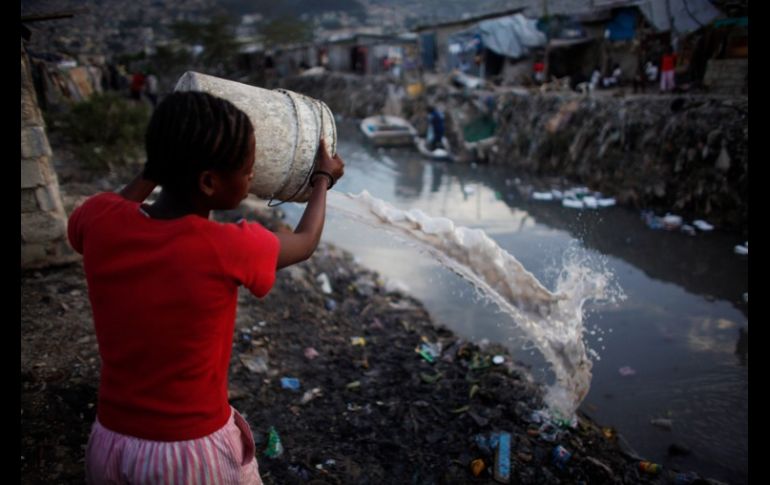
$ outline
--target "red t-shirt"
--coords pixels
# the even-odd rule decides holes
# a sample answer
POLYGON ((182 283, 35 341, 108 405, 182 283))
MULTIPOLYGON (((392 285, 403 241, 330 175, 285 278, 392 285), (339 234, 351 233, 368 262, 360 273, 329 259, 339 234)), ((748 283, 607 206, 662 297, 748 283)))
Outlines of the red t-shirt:
POLYGON ((68 235, 73 248, 82 254, 102 363, 97 417, 105 427, 120 433, 148 440, 171 441, 194 439, 208 435, 225 425, 231 413, 227 397, 228 373, 237 303, 237 288, 242 284, 258 297, 266 295, 274 283, 280 242, 275 235, 257 223, 217 223, 193 214, 167 221, 152 219, 141 211, 139 204, 114 193, 102 193, 90 198, 73 212, 69 220, 68 235))
POLYGON ((663 55, 661 63, 661 71, 671 71, 675 69, 676 59, 676 54, 669 54, 671 55, 665 54, 667 55, 663 55))
POLYGON ((144 87, 145 81, 145 76, 141 74, 134 74, 132 77, 131 85, 130 89, 137 92, 142 91, 144 87))

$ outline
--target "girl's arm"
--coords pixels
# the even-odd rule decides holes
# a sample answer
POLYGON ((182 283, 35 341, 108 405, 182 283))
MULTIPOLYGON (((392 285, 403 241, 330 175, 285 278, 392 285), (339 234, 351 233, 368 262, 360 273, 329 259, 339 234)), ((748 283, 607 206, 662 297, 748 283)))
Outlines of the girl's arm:
MULTIPOLYGON (((316 173, 310 177, 313 189, 305 210, 294 232, 281 232, 276 234, 280 242, 280 248, 277 265, 278 269, 303 261, 309 258, 317 247, 320 240, 325 220, 326 194, 330 181, 327 176, 316 173)), ((333 157, 329 156, 322 138, 320 148, 321 158, 318 165, 318 170, 328 173, 336 180, 343 176, 344 170, 344 163, 338 154, 333 157)))

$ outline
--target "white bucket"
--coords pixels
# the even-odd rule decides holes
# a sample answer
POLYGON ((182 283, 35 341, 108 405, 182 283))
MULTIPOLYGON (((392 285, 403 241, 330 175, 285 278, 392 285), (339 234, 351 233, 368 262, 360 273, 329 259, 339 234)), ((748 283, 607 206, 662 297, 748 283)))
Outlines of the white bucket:
POLYGON ((182 74, 174 91, 201 91, 226 99, 244 112, 252 121, 256 143, 256 175, 253 180, 250 192, 263 199, 277 199, 283 201, 305 202, 309 199, 310 193, 309 177, 313 169, 320 140, 322 136, 331 155, 336 154, 337 142, 336 125, 331 111, 324 102, 286 90, 269 90, 190 71, 182 74))

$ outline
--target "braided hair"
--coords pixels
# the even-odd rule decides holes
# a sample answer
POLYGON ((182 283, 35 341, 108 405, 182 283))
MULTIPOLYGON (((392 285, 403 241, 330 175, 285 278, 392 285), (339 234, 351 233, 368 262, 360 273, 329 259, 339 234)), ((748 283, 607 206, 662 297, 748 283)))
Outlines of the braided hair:
POLYGON ((153 114, 147 129, 145 138, 147 159, 144 169, 144 177, 157 183, 170 192, 182 196, 195 189, 198 175, 205 170, 233 171, 242 168, 250 154, 250 142, 253 136, 253 126, 247 115, 227 100, 202 92, 173 92, 160 103, 153 114))

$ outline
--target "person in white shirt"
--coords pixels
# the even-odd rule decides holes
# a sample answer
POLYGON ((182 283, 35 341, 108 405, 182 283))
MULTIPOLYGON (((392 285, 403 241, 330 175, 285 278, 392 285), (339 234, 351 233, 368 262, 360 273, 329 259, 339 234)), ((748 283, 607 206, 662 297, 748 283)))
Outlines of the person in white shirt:
POLYGON ((145 85, 145 94, 152 104, 153 108, 157 105, 158 90, 158 82, 157 77, 151 73, 147 75, 145 85))

